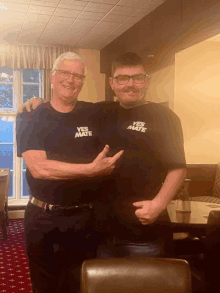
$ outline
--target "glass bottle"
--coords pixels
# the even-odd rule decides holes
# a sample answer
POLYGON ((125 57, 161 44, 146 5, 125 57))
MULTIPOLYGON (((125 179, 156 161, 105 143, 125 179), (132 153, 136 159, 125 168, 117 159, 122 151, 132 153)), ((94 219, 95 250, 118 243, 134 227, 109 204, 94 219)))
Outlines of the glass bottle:
POLYGON ((176 211, 179 212, 191 212, 191 208, 189 192, 189 184, 191 180, 189 179, 185 179, 183 184, 180 190, 177 195, 176 206, 176 211))

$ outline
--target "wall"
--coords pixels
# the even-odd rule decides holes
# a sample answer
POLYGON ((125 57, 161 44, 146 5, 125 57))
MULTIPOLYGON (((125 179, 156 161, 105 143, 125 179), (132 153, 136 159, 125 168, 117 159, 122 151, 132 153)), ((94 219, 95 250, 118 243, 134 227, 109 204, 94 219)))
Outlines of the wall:
MULTIPOLYGON (((110 73, 110 65, 117 55, 129 51, 137 52, 145 61, 149 73, 155 74, 154 80, 150 90, 150 99, 157 101, 158 97, 158 88, 160 88, 159 94, 163 97, 168 96, 172 105, 174 101, 174 89, 171 85, 168 87, 160 86, 160 83, 167 82, 166 74, 168 70, 171 80, 174 79, 174 68, 170 67, 175 54, 182 50, 198 43, 210 37, 220 33, 220 0, 166 0, 163 4, 158 7, 148 15, 100 51, 101 63, 101 71, 107 74, 107 80, 110 73), (154 58, 148 57, 150 55, 154 55, 154 58), (173 76, 171 78, 171 72, 173 72, 173 76)), ((106 79, 106 100, 112 100, 112 94, 106 79)))
MULTIPOLYGON (((220 156, 219 147, 220 143, 218 125, 220 125, 218 116, 219 112, 219 93, 218 89, 219 77, 219 56, 220 48, 214 48, 215 44, 203 44, 203 41, 220 33, 220 0, 166 0, 165 2, 100 51, 101 63, 101 71, 106 73, 106 80, 110 74, 110 65, 117 55, 129 51, 137 52, 145 61, 148 73, 151 75, 151 83, 147 95, 147 100, 158 102, 162 102, 168 99, 171 109, 174 109, 183 121, 183 127, 185 138, 187 163, 215 163, 220 162, 220 156), (180 61, 180 56, 184 56, 184 51, 191 47, 193 51, 192 56, 188 56, 188 60, 180 61), (212 51, 204 51, 204 46, 212 47, 212 51), (202 47, 192 47, 197 44, 201 44, 202 47), (180 67, 175 66, 176 61, 180 67), (179 100, 176 106, 176 99, 179 100), (154 55, 154 57, 148 57, 154 55)), ((106 100, 112 100, 112 93, 107 84, 106 89, 106 100)))
POLYGON ((94 102, 101 101, 105 100, 105 74, 101 73, 100 72, 100 51, 96 50, 79 49, 75 52, 80 55, 84 61, 86 66, 86 77, 83 88, 79 95, 78 99, 81 100, 90 102, 94 102))
POLYGON ((220 53, 220 41, 214 42, 210 40, 202 42, 176 54, 175 63, 175 95, 174 110, 180 118, 182 123, 185 142, 185 148, 187 163, 190 164, 194 163, 213 164, 220 162, 220 114, 220 53))
POLYGON ((147 100, 150 101, 158 103, 169 101, 169 106, 172 110, 174 106, 173 104, 174 98, 174 74, 175 68, 174 64, 171 59, 170 65, 169 65, 163 68, 156 70, 151 74, 148 76, 150 76, 150 80, 148 89, 147 94, 147 100))

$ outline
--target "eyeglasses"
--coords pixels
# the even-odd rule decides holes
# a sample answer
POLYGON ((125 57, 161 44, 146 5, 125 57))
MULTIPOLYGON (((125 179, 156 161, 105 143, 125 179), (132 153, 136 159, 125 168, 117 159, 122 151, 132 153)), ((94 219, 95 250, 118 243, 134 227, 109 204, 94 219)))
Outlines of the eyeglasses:
POLYGON ((134 83, 139 84, 143 84, 145 82, 148 75, 144 74, 139 74, 135 75, 119 75, 115 77, 112 78, 116 79, 117 83, 121 85, 124 85, 128 83, 131 78, 133 79, 134 83))
POLYGON ((84 75, 80 75, 75 73, 72 73, 68 71, 60 70, 56 70, 61 78, 66 79, 67 79, 71 76, 69 75, 72 75, 75 82, 81 82, 83 81, 85 77, 84 75))

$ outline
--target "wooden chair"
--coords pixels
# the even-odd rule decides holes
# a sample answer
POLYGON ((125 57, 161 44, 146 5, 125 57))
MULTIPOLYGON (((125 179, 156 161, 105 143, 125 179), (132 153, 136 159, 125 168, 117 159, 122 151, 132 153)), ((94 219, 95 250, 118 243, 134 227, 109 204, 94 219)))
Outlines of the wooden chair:
POLYGON ((81 293, 114 293, 118 292, 123 293, 144 293, 148 292, 155 293, 188 293, 192 292, 191 285, 191 271, 187 262, 183 260, 160 258, 110 258, 108 259, 97 259, 87 260, 83 263, 81 273, 81 293))
POLYGON ((218 163, 216 170, 215 177, 213 185, 212 193, 209 195, 194 196, 189 199, 192 201, 194 201, 207 202, 220 204, 220 163, 218 163))
POLYGON ((10 176, 10 169, 0 169, 0 223, 3 234, 3 240, 6 241, 7 239, 7 227, 9 223, 8 210, 8 195, 10 176))

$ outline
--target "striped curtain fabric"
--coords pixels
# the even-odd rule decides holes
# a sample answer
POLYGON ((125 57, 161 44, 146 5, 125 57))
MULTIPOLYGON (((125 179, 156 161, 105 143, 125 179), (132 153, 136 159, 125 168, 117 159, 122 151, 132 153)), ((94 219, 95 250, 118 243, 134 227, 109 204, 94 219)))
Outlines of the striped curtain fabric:
POLYGON ((52 94, 51 84, 50 79, 50 72, 52 68, 54 62, 57 57, 63 53, 71 51, 71 52, 78 53, 78 50, 68 46, 64 47, 35 46, 25 45, 11 45, 7 44, 5 45, 0 45, 0 66, 5 66, 17 69, 30 69, 34 68, 36 69, 40 69, 44 71, 44 102, 50 101, 52 94))

